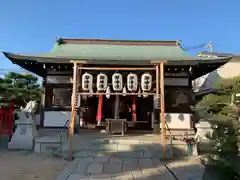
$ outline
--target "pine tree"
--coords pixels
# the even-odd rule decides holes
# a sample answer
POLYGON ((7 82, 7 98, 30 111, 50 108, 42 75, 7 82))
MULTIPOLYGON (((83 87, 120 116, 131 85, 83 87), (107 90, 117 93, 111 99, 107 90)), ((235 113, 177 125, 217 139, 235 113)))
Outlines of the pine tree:
POLYGON ((213 161, 210 161, 215 164, 215 166, 220 178, 224 180, 234 180, 239 178, 239 175, 237 175, 237 164, 235 161, 238 157, 238 141, 240 124, 239 121, 240 103, 237 102, 235 97, 237 93, 240 93, 240 77, 229 79, 222 79, 215 86, 217 94, 211 94, 206 96, 197 104, 196 109, 200 111, 204 109, 206 113, 201 113, 204 117, 202 117, 206 119, 212 124, 216 125, 215 133, 213 138, 215 146, 215 150, 213 161))
POLYGON ((12 102, 17 106, 24 106, 29 100, 33 100, 40 101, 41 95, 41 88, 38 82, 38 78, 30 74, 21 74, 12 72, 8 72, 10 73, 5 74, 3 78, 0 78, 0 97, 2 101, 8 101, 12 102))

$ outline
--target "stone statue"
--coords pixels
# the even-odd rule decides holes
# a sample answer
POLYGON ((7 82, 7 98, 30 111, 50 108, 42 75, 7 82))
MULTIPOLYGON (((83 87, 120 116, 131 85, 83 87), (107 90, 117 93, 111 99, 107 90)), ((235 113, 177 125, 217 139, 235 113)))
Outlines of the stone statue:
POLYGON ((196 134, 195 135, 195 140, 198 142, 203 142, 209 140, 210 137, 212 137, 213 131, 213 129, 210 123, 206 121, 200 121, 200 122, 195 125, 195 126, 197 130, 196 134))
POLYGON ((11 149, 19 149, 30 150, 34 149, 35 142, 36 136, 37 138, 36 121, 36 114, 35 114, 37 107, 37 102, 35 101, 30 101, 26 104, 25 108, 21 107, 20 108, 21 112, 19 112, 19 120, 16 121, 17 128, 8 146, 10 150, 11 149))
POLYGON ((193 153, 194 155, 198 155, 199 151, 204 148, 205 152, 207 148, 209 148, 211 140, 212 135, 214 130, 209 122, 202 120, 200 120, 195 126, 197 130, 197 131, 194 138, 195 140, 194 148, 193 149, 193 153))
POLYGON ((27 119, 30 115, 31 116, 35 115, 35 114, 37 107, 37 102, 35 101, 29 101, 26 105, 24 109, 21 105, 20 109, 22 114, 23 112, 27 119))

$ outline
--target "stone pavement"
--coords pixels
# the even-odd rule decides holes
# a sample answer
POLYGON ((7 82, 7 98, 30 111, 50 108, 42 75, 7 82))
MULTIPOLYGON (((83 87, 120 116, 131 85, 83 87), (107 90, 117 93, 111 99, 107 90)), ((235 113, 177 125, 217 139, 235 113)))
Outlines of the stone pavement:
POLYGON ((148 180, 146 179, 155 180, 176 180, 173 175, 176 175, 179 180, 200 180, 204 171, 204 167, 198 163, 188 160, 176 161, 165 164, 161 163, 158 159, 138 158, 120 158, 108 156, 97 156, 93 157, 77 158, 59 174, 56 180, 88 180, 92 179, 99 180, 148 180))

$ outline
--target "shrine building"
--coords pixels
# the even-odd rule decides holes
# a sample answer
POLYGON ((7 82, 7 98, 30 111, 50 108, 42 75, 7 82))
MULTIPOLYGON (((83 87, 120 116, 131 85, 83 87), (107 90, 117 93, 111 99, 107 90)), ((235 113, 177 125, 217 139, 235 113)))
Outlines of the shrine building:
POLYGON ((185 130, 194 128, 194 121, 192 111, 190 107, 194 104, 194 93, 192 89, 192 81, 197 78, 215 70, 229 61, 232 56, 222 57, 213 56, 209 58, 189 55, 182 49, 179 41, 114 40, 100 39, 78 39, 58 38, 50 52, 35 54, 20 54, 8 52, 2 52, 13 63, 43 78, 44 93, 41 104, 40 123, 41 127, 50 128, 48 127, 60 128, 64 126, 67 120, 72 120, 71 116, 73 112, 75 126, 87 128, 93 128, 104 127, 106 124, 106 119, 125 119, 130 130, 131 129, 150 130, 161 126, 160 119, 164 120, 169 129, 178 129, 185 130), (160 110, 163 116, 159 115, 160 110), (156 98, 159 105, 155 102, 156 98), (70 106, 74 103, 74 107, 70 106))

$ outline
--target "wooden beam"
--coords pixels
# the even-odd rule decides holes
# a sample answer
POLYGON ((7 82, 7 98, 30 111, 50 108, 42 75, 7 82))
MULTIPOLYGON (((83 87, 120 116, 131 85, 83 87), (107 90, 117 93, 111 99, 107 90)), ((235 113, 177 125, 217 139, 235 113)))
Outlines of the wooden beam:
MULTIPOLYGON (((156 86, 156 95, 159 96, 159 66, 156 66, 156 82, 155 80, 156 86)), ((154 81, 153 82, 154 84, 154 81)))
MULTIPOLYGON (((43 86, 42 90, 43 88, 43 94, 42 92, 40 103, 41 103, 40 106, 40 128, 44 128, 44 119, 45 115, 44 111, 46 99, 46 90, 45 83, 42 83, 42 88, 43 86)), ((47 79, 45 78, 44 78, 43 82, 47 79)))
POLYGON ((162 64, 162 63, 165 64, 168 62, 165 60, 155 60, 150 62, 152 63, 150 64, 157 64, 155 65, 162 64))
POLYGON ((83 95, 87 95, 85 96, 92 95, 108 95, 106 94, 111 95, 147 95, 151 96, 156 95, 155 91, 154 93, 148 92, 150 93, 123 93, 119 92, 109 93, 104 92, 106 93, 102 92, 91 93, 87 92, 81 92, 78 94, 83 95))
POLYGON ((167 158, 166 157, 166 128, 165 113, 165 109, 164 92, 164 63, 162 63, 164 62, 160 63, 160 90, 161 100, 160 98, 161 103, 161 107, 160 107, 161 109, 160 114, 162 127, 161 128, 162 144, 162 151, 163 159, 167 158))
MULTIPOLYGON (((154 117, 155 117, 154 121, 153 133, 156 135, 160 133, 160 122, 158 122, 159 121, 160 119, 160 115, 158 118, 159 109, 157 109, 158 107, 154 107, 154 117), (155 121, 157 121, 157 122, 156 123, 155 121)), ((155 93, 156 91, 155 96, 157 96, 153 98, 157 98, 153 100, 155 101, 159 101, 159 79, 160 81, 159 74, 159 65, 156 65, 155 70, 156 68, 156 86, 155 93)), ((156 106, 156 104, 154 105, 156 106)))
POLYGON ((115 71, 120 70, 124 70, 122 71, 127 70, 131 71, 144 70, 155 70, 155 67, 146 68, 132 67, 131 68, 127 67, 121 67, 123 68, 119 67, 79 67, 79 69, 90 70, 117 70, 115 71))
MULTIPOLYGON (((78 71, 78 73, 77 80, 78 84, 76 88, 77 89, 76 93, 78 93, 80 90, 82 82, 82 72, 81 68, 80 71, 77 67, 78 71)), ((78 121, 77 119, 78 123, 79 127, 78 126, 78 131, 80 131, 80 125, 81 115, 80 117, 81 111, 81 107, 80 109, 81 104, 81 100, 83 98, 79 97, 80 99, 78 99, 78 100, 80 104, 78 108, 78 109, 75 110, 77 111, 76 116, 79 112, 78 121)), ((81 66, 80 64, 79 66, 81 66)))
POLYGON ((87 61, 85 60, 70 60, 70 63, 72 63, 75 64, 73 63, 80 64, 87 64, 87 61))
POLYGON ((75 120, 76 114, 75 116, 76 110, 75 111, 76 103, 76 96, 78 84, 77 78, 78 74, 78 67, 77 62, 73 62, 74 66, 73 71, 73 87, 72 91, 71 108, 72 108, 71 113, 71 118, 69 130, 69 141, 68 156, 68 160, 71 161, 73 160, 73 155, 72 157, 73 151, 73 142, 74 130, 75 120))

